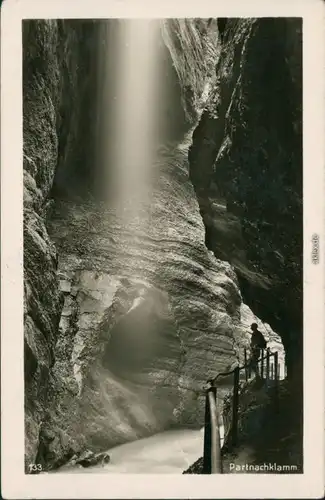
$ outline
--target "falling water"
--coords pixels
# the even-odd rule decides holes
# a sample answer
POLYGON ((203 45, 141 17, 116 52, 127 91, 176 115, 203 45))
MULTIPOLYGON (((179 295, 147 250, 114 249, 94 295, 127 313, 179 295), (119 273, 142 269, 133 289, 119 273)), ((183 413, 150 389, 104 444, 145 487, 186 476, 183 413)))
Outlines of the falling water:
POLYGON ((124 218, 123 223, 127 226, 130 217, 143 219, 148 215, 142 210, 149 205, 152 188, 152 167, 154 163, 159 125, 159 108, 161 80, 159 76, 160 38, 160 20, 124 20, 112 21, 107 24, 105 33, 108 52, 103 60, 105 66, 106 82, 103 91, 103 107, 99 112, 105 115, 103 119, 104 127, 101 131, 103 135, 104 149, 102 160, 108 182, 108 197, 124 218))

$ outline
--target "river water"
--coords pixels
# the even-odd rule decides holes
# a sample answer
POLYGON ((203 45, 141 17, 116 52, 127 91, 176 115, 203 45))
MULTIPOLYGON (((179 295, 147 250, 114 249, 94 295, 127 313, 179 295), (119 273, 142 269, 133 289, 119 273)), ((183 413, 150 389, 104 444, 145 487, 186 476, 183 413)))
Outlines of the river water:
MULTIPOLYGON (((121 445, 108 450, 111 460, 109 464, 92 466, 87 468, 80 466, 69 467, 65 466, 55 472, 59 473, 146 473, 169 473, 181 474, 185 470, 203 454, 203 444, 204 430, 188 430, 175 430, 162 432, 149 437, 121 445)), ((221 436, 223 439, 223 428, 221 428, 221 436)))

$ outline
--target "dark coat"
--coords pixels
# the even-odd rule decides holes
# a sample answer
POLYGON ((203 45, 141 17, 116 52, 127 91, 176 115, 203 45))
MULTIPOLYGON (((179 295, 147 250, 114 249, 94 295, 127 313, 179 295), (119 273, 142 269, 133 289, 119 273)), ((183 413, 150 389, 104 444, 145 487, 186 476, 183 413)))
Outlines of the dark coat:
POLYGON ((253 332, 251 338, 251 347, 253 348, 257 348, 262 349, 266 348, 266 341, 262 333, 258 330, 257 330, 253 332))

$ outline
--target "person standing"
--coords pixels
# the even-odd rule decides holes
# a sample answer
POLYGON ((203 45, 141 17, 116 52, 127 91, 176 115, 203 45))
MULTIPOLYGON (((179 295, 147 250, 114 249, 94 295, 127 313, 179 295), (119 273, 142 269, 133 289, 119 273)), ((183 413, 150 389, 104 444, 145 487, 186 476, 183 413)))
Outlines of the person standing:
POLYGON ((267 343, 262 333, 258 330, 258 326, 255 322, 251 326, 252 333, 250 347, 251 345, 251 357, 250 362, 252 370, 258 375, 258 361, 260 357, 262 349, 266 348, 267 343))

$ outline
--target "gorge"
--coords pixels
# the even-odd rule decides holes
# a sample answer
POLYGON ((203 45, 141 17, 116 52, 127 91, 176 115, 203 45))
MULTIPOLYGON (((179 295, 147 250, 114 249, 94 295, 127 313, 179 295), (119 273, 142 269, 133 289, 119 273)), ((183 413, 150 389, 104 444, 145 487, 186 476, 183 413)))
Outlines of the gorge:
MULTIPOLYGON (((166 431, 201 429, 204 417, 204 395, 201 389, 206 380, 237 362, 238 349, 247 343, 250 322, 257 321, 277 346, 284 345, 289 378, 300 394, 302 379, 302 278, 301 23, 299 19, 175 19, 154 21, 116 20, 45 20, 23 21, 24 227, 25 423, 26 464, 36 462, 51 470, 63 465, 75 454, 89 448, 97 452, 166 431)), ((297 398, 297 409, 301 412, 301 398, 297 398)))

